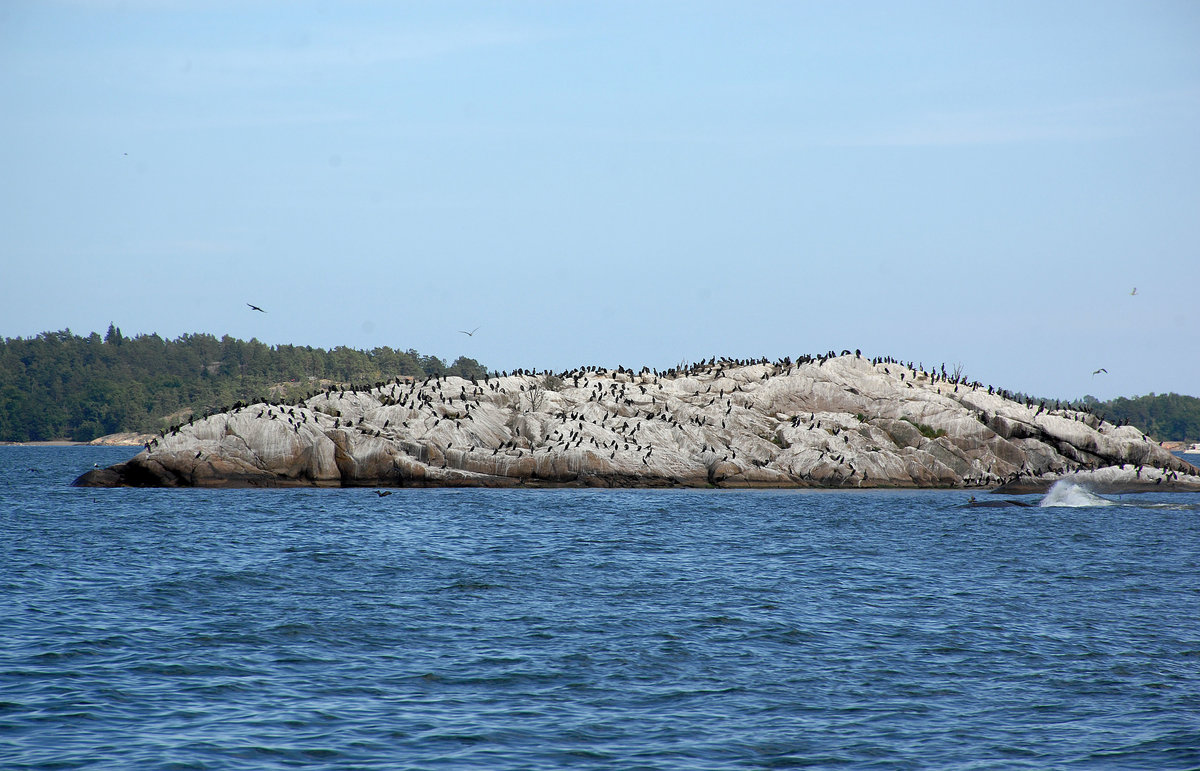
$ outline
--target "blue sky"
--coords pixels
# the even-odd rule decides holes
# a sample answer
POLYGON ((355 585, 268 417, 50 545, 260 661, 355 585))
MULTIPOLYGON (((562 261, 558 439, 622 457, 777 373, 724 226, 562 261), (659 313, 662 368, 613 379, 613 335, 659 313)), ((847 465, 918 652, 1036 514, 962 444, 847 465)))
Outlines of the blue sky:
POLYGON ((1172 391, 1200 395, 1200 4, 1193 2, 358 2, 18 1, 0 4, 0 125, 5 171, 0 193, 0 336, 13 337, 66 328, 84 335, 116 323, 125 334, 206 332, 298 345, 413 348, 449 359, 466 354, 495 369, 615 365, 664 367, 713 355, 778 357, 848 348, 915 361, 957 363, 981 381, 1051 397, 1110 396, 1172 391))

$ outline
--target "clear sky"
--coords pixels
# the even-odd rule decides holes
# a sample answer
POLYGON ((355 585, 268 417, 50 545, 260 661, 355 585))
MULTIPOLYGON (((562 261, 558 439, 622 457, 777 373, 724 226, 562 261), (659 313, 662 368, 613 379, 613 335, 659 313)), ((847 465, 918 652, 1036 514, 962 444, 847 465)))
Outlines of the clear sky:
POLYGON ((1013 390, 1061 398, 1175 391, 1200 396, 1200 2, 958 2, 270 2, 266 0, 8 0, 0 5, 0 337, 23 337, 66 328, 83 335, 116 323, 126 335, 205 332, 279 344, 412 348, 450 360, 465 354, 492 368, 562 368, 584 364, 666 367, 715 355, 773 358, 847 348, 927 363, 962 363, 969 376, 1013 390))

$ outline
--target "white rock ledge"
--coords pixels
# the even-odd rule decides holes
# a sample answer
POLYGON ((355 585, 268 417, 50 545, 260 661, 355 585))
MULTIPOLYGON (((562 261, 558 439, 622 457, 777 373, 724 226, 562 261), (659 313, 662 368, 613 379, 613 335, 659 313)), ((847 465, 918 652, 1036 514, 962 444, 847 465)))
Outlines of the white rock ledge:
POLYGON ((205 417, 157 439, 129 462, 84 474, 75 483, 82 486, 508 486, 923 488, 994 488, 1035 492, 1070 474, 1110 489, 1200 490, 1200 472, 1129 426, 1119 428, 1088 413, 1026 406, 976 384, 959 383, 897 363, 844 355, 755 363, 715 360, 680 371, 580 370, 555 376, 521 373, 475 381, 452 377, 413 382, 400 379, 372 387, 323 392, 294 405, 256 403, 205 417))

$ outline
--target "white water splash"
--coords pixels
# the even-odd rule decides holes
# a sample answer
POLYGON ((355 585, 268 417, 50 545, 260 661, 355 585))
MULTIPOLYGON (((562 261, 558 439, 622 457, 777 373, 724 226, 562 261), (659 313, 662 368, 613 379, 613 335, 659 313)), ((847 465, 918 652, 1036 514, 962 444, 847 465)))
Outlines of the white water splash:
POLYGON ((1107 506, 1115 505, 1114 502, 1101 497, 1082 485, 1066 479, 1062 479, 1054 483, 1040 503, 1039 507, 1084 507, 1107 506))

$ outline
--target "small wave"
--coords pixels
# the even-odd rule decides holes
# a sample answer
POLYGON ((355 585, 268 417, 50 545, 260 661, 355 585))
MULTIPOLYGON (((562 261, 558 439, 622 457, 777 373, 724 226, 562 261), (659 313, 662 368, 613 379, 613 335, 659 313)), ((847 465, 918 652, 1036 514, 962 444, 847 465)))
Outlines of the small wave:
POLYGON ((1096 494, 1084 486, 1066 479, 1055 482, 1039 504, 1040 507, 1090 507, 1115 505, 1115 503, 1096 494))

